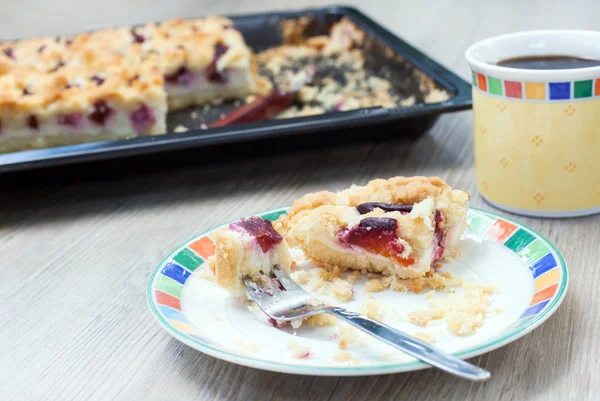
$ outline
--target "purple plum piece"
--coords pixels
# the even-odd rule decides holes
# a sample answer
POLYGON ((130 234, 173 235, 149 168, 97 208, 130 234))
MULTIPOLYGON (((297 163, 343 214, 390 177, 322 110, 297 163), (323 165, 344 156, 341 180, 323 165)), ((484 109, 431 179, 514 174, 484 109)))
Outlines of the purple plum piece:
POLYGON ((138 133, 147 132, 152 126, 156 121, 154 114, 151 108, 144 104, 143 104, 130 114, 130 120, 133 126, 134 130, 138 133))
POLYGON ((369 203, 364 203, 357 206, 356 208, 360 214, 365 214, 371 212, 377 208, 381 209, 387 212, 399 211, 403 214, 412 212, 413 204, 399 204, 389 203, 371 202, 367 202, 369 203))
POLYGON ((26 123, 27 127, 34 130, 39 130, 39 123, 38 119, 35 115, 31 115, 27 118, 26 123))
POLYGON ((97 75, 93 75, 91 78, 91 80, 99 86, 103 84, 105 81, 105 79, 97 75))
POLYGON ((194 84, 195 78, 193 72, 185 66, 182 66, 174 72, 164 76, 166 82, 170 84, 179 85, 185 87, 189 87, 194 84))
POLYGON ((229 48, 228 46, 221 44, 216 44, 214 50, 215 50, 215 54, 212 61, 207 67, 205 71, 205 75, 207 79, 211 82, 215 83, 224 84, 228 82, 228 70, 219 71, 217 68, 217 63, 221 56, 226 53, 229 48))
POLYGON ((394 231, 397 229, 398 223, 396 219, 388 218, 366 218, 361 220, 358 227, 365 229, 371 230, 390 231, 394 231))
POLYGON ((94 123, 101 126, 104 126, 106 121, 114 112, 108 105, 105 100, 98 100, 93 104, 94 110, 90 114, 88 118, 94 123))
POLYGON ((135 44, 136 43, 144 43, 146 39, 144 35, 140 34, 139 34, 134 30, 131 31, 135 44))
POLYGON ((70 114, 66 114, 58 115, 56 119, 56 120, 59 125, 66 126, 74 128, 78 128, 80 126, 82 119, 83 116, 79 113, 72 113, 70 114))
POLYGON ((272 249, 278 243, 282 242, 283 238, 273 227, 271 223, 268 219, 264 220, 257 216, 253 216, 247 219, 242 219, 229 225, 229 229, 234 231, 246 233, 254 237, 257 241, 261 248, 265 253, 272 249))
POLYGON ((15 59, 14 52, 13 48, 5 48, 4 50, 3 48, 3 53, 8 57, 14 60, 15 59))

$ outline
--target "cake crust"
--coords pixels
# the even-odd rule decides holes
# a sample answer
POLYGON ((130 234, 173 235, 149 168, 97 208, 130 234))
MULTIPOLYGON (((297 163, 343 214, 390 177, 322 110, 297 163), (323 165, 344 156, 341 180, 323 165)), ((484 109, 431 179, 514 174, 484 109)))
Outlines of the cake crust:
MULTIPOLYGON (((285 236, 291 246, 299 246, 316 265, 332 271, 351 269, 375 272, 400 278, 423 277, 440 259, 455 255, 458 241, 466 226, 468 194, 451 188, 438 177, 395 177, 388 180, 380 179, 371 181, 364 186, 353 186, 348 189, 335 193, 324 191, 308 194, 294 202, 287 215, 283 215, 274 223, 274 227, 285 236), (396 222, 395 232, 391 233, 395 252, 390 252, 383 246, 374 251, 367 241, 367 248, 344 243, 344 233, 357 228, 368 219, 382 219, 388 224, 390 220, 396 222), (410 205, 410 212, 386 211, 380 208, 361 214, 356 207, 369 202, 375 202, 391 204, 410 205)), ((385 239, 387 245, 391 239, 385 239)))
POLYGON ((289 274, 292 261, 287 241, 272 229, 271 222, 255 217, 248 219, 243 219, 239 222, 249 221, 255 222, 270 231, 275 238, 262 240, 261 238, 239 229, 234 225, 240 222, 232 223, 229 227, 218 231, 210 236, 215 246, 215 254, 208 259, 208 265, 215 275, 217 284, 226 289, 234 296, 243 297, 246 291, 242 278, 247 275, 257 282, 262 281, 268 276, 274 266, 277 266, 285 272, 289 274))

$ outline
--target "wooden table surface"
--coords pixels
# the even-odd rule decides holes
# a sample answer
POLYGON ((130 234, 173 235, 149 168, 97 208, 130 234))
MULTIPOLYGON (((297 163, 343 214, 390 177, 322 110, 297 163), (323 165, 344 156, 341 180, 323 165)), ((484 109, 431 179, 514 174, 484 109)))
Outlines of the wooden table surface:
MULTIPOLYGON (((177 245, 194 234, 228 220, 265 209, 286 205, 304 193, 321 189, 337 190, 376 177, 400 175, 439 175, 456 187, 472 191, 472 206, 494 210, 482 201, 475 188, 472 148, 472 113, 464 112, 443 116, 428 134, 412 140, 378 138, 345 144, 340 138, 319 145, 319 137, 307 146, 285 143, 270 147, 263 144, 206 152, 186 152, 184 163, 175 157, 122 165, 109 163, 2 177, 0 200, 0 400, 358 400, 592 400, 600 396, 599 301, 600 217, 554 220, 518 218, 547 237, 563 252, 571 271, 570 291, 557 313, 535 331, 505 347, 473 359, 475 363, 492 371, 492 379, 482 385, 462 381, 433 369, 406 374, 350 378, 302 377, 243 368, 202 354, 172 339, 152 318, 145 301, 147 278, 158 262, 177 245)), ((599 29, 600 2, 529 0, 504 2, 441 0, 426 2, 373 0, 355 5, 377 20, 468 80, 469 70, 462 54, 468 45, 478 39, 510 31, 547 28, 599 29)), ((314 0, 272 1, 270 6, 258 1, 171 0, 167 2, 117 1, 90 2, 26 0, 4 4, 0 16, 0 39, 65 33, 111 25, 230 12, 241 13, 322 5, 314 0)))

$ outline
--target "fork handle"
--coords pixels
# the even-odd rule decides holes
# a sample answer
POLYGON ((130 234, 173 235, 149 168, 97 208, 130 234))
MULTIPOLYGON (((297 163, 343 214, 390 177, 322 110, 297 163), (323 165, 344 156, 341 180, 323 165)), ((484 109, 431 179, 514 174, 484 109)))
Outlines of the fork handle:
POLYGON ((462 360, 456 357, 387 325, 376 321, 358 313, 346 310, 339 307, 331 307, 326 309, 327 312, 345 321, 351 325, 416 358, 424 362, 454 375, 467 379, 475 381, 482 381, 487 380, 490 376, 490 372, 462 360))

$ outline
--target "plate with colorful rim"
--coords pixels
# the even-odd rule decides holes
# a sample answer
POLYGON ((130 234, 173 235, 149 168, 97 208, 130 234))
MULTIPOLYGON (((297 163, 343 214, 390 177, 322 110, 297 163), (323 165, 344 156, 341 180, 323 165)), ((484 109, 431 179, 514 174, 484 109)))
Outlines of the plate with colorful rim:
MULTIPOLYGON (((228 225, 224 224, 196 236, 174 250, 151 274, 147 290, 147 297, 152 314, 169 334, 192 348, 217 358, 245 366, 284 373, 332 376, 353 376, 394 373, 424 369, 427 365, 369 337, 362 334, 343 350, 339 349, 340 336, 344 335, 344 322, 332 326, 289 328, 279 329, 259 321, 247 308, 247 302, 232 298, 211 279, 205 260, 215 251, 208 234, 228 225), (298 347, 308 351, 298 359, 298 347)), ((328 295, 316 295, 322 300, 358 311, 368 303, 377 304, 384 322, 414 335, 423 336, 439 347, 464 359, 485 353, 512 342, 539 326, 555 312, 566 294, 568 282, 568 271, 563 257, 552 243, 535 231, 517 222, 486 211, 471 209, 468 216, 470 226, 461 239, 461 257, 444 264, 442 269, 465 281, 492 285, 500 290, 493 295, 481 326, 472 335, 458 336, 450 334, 443 318, 422 328, 407 319, 409 312, 428 308, 426 292, 418 294, 397 292, 389 289, 375 293, 366 293, 363 280, 354 283, 354 299, 341 303, 328 295)), ((287 207, 254 214, 272 220, 286 212, 287 207)), ((455 297, 460 295, 437 292, 435 297, 455 297)), ((313 268, 307 261, 301 268, 313 268)))

